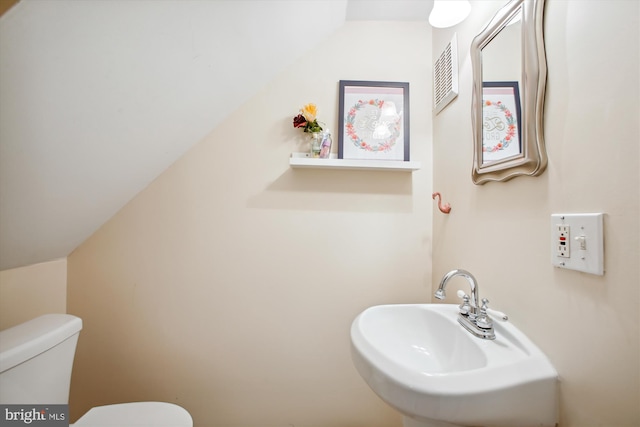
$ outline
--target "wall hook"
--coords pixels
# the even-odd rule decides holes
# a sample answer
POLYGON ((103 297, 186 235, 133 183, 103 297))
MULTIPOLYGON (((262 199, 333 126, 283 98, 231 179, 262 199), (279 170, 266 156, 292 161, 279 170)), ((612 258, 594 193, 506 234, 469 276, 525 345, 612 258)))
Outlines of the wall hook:
POLYGON ((434 192, 431 197, 435 200, 437 197, 438 201, 438 207, 441 212, 445 214, 449 214, 451 210, 451 205, 448 203, 442 203, 442 197, 440 193, 438 192, 434 192))

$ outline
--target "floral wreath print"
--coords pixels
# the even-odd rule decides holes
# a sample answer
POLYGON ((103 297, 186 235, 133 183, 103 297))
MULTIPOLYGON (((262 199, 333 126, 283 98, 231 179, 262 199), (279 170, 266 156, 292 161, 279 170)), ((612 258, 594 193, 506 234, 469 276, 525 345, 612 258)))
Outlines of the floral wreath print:
POLYGON ((394 103, 377 99, 371 99, 367 101, 360 100, 354 105, 350 109, 345 119, 345 126, 347 135, 351 142, 358 148, 366 151, 375 152, 386 152, 392 149, 396 143, 401 131, 401 115, 397 113, 394 103), (365 140, 369 135, 360 137, 356 131, 364 129, 369 132, 372 139, 380 142, 370 142, 365 140))
MULTIPOLYGON (((501 111, 507 121, 506 134, 503 139, 496 144, 492 146, 483 142, 483 152, 492 153, 506 149, 515 138, 517 129, 516 123, 516 119, 511 112, 501 101, 495 102, 488 100, 486 100, 484 104, 484 108, 490 107, 494 107, 501 111)), ((484 120, 483 127, 485 131, 505 131, 505 123, 499 118, 494 116, 484 120)))

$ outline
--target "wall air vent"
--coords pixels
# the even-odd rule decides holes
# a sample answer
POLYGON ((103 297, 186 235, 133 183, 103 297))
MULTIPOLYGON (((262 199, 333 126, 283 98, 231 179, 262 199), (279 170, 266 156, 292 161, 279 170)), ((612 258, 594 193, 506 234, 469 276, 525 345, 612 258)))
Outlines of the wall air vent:
POLYGON ((455 98, 458 94, 458 64, 457 37, 455 33, 452 39, 448 44, 435 63, 433 75, 434 79, 434 85, 433 89, 434 95, 434 109, 437 114, 455 98))

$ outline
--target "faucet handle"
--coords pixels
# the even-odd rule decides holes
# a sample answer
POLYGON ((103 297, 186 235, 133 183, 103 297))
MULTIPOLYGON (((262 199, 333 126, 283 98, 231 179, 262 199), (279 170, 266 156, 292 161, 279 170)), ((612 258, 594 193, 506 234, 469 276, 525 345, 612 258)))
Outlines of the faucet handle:
POLYGON ((470 297, 463 292, 462 290, 458 290, 457 295, 458 297, 463 299, 463 301, 459 306, 459 313, 463 315, 468 315, 470 311, 471 307, 469 303, 470 297))
MULTIPOLYGON (((493 319, 505 322, 509 320, 508 315, 503 312, 490 308, 485 304, 486 312, 493 319)), ((464 294, 465 295, 463 291, 459 290, 458 293, 458 297, 463 298, 464 294)), ((489 302, 487 299, 487 303, 489 302)))
MULTIPOLYGON (((508 321, 508 315, 503 312, 489 308, 488 305, 488 300, 484 299, 483 298, 482 302, 487 314, 491 316, 491 318, 505 322, 508 321)), ((463 291, 458 291, 461 292, 463 291)))
POLYGON ((487 308, 487 314, 488 314, 493 318, 504 322, 508 321, 508 315, 503 312, 498 311, 490 308, 487 308))
POLYGON ((476 324, 479 328, 486 329, 491 329, 493 326, 491 319, 487 314, 489 300, 485 298, 482 299, 482 304, 480 308, 480 313, 476 320, 476 324))

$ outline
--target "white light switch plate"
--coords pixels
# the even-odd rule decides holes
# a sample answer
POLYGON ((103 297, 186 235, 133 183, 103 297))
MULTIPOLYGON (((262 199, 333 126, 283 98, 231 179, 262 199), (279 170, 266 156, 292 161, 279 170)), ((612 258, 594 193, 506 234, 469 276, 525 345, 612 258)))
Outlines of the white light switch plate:
POLYGON ((603 236, 603 213, 586 213, 584 214, 551 214, 551 254, 552 264, 556 267, 575 270, 598 275, 604 275, 604 266, 603 257, 604 253, 603 236))

